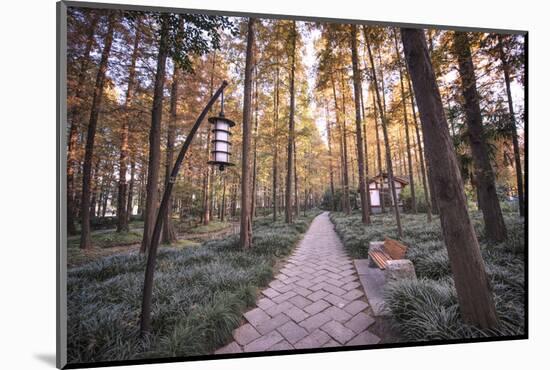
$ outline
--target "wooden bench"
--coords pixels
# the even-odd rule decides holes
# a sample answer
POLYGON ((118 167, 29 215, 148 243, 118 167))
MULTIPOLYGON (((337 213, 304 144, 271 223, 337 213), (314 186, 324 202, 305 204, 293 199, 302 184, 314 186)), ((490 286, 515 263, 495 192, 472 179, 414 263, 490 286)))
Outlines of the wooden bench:
POLYGON ((374 248, 369 250, 368 254, 371 259, 380 269, 384 270, 386 267, 386 262, 389 260, 397 260, 404 259, 408 247, 395 240, 390 238, 385 238, 382 248, 374 248))

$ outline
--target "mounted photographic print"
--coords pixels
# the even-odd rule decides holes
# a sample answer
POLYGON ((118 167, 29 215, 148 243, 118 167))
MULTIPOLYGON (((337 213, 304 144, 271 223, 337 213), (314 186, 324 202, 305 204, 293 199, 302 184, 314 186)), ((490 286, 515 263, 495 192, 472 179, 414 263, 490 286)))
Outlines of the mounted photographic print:
POLYGON ((527 338, 527 245, 526 240, 527 190, 527 32, 377 22, 93 3, 59 2, 58 17, 58 368, 70 368, 343 350, 355 350, 527 338))

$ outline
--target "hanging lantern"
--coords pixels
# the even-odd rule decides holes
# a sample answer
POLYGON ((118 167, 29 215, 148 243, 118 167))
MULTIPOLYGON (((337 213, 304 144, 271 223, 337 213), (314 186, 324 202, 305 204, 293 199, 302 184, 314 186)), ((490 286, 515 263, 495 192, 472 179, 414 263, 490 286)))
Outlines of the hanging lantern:
POLYGON ((221 110, 219 116, 210 117, 208 120, 213 126, 212 131, 214 135, 214 139, 210 142, 213 144, 213 149, 211 152, 211 159, 208 164, 219 166, 219 170, 223 171, 226 166, 233 166, 234 164, 230 162, 230 154, 231 156, 230 148, 231 144, 230 139, 231 135, 230 128, 236 125, 235 123, 224 116, 223 104, 224 102, 222 92, 221 105, 221 110))

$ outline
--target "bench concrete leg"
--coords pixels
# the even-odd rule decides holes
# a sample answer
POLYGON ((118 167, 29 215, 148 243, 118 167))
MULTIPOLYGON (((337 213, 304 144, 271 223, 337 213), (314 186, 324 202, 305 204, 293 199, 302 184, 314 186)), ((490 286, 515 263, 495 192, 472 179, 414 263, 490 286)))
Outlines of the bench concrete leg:
POLYGON ((405 259, 398 260, 388 260, 386 263, 386 267, 385 271, 386 281, 398 280, 405 279, 412 279, 416 280, 416 276, 414 266, 411 260, 405 259))

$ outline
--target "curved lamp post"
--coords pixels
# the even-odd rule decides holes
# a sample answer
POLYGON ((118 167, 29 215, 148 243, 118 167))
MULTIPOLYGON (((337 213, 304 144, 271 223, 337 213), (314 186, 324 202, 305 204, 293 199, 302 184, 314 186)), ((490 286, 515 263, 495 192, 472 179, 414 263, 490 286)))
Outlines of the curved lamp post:
POLYGON ((160 205, 149 247, 145 274, 142 304, 141 320, 140 327, 141 335, 144 336, 151 332, 151 311, 154 271, 155 270, 157 253, 163 223, 169 215, 168 205, 172 190, 182 163, 184 158, 197 131, 207 114, 218 97, 222 96, 222 104, 220 116, 209 119, 210 122, 214 122, 214 131, 216 135, 214 141, 215 147, 213 151, 213 160, 207 163, 220 166, 220 171, 226 166, 232 165, 229 161, 229 128, 236 124, 223 116, 223 91, 228 84, 225 80, 222 84, 210 99, 198 118, 185 140, 173 168, 160 205), (223 135, 224 128, 227 136, 223 135), (225 136, 227 140, 222 140, 225 136))

